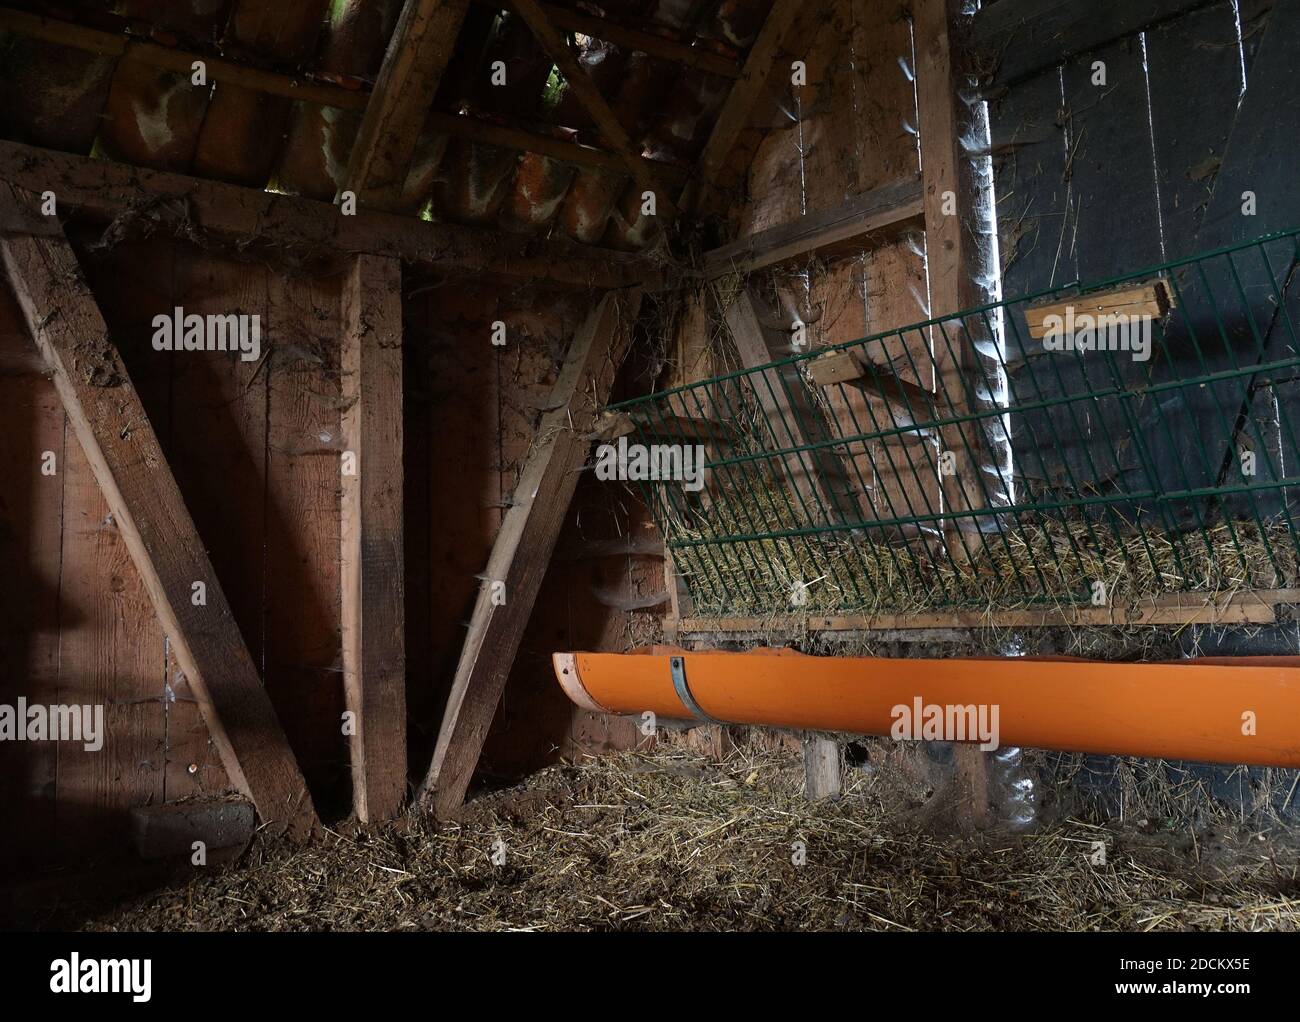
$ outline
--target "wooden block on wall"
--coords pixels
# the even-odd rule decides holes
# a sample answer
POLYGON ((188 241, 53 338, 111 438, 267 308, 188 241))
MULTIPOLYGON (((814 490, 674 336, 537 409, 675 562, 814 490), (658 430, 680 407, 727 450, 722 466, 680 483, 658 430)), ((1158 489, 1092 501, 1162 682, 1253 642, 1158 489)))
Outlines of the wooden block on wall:
POLYGON ((1071 312, 1076 319, 1081 316, 1100 317, 1123 316, 1129 319, 1148 317, 1156 320, 1166 315, 1175 304, 1172 291, 1162 279, 1147 283, 1103 292, 1097 292, 1025 308, 1025 316, 1031 337, 1041 339, 1049 332, 1046 322, 1049 317, 1059 316, 1064 322, 1071 312))

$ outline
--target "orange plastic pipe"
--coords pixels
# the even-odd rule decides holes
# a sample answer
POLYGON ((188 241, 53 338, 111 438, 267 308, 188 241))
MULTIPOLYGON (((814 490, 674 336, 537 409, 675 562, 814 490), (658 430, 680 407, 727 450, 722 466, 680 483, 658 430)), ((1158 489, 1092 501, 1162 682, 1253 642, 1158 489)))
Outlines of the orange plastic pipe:
POLYGON ((592 711, 691 719, 694 715, 675 689, 670 658, 680 656, 689 697, 706 716, 721 722, 888 736, 898 717, 895 706, 996 706, 1000 745, 1224 763, 1300 767, 1300 658, 1213 659, 1158 663, 1126 664, 1064 659, 898 659, 815 657, 784 650, 757 650, 749 653, 687 652, 663 646, 624 654, 576 652, 553 655, 558 680, 573 702, 592 711))

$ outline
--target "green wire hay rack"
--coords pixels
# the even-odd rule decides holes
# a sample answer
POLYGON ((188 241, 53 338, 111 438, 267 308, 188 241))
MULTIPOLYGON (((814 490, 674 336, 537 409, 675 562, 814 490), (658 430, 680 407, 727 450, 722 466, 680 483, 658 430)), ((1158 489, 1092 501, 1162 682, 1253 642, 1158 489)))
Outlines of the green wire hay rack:
POLYGON ((779 613, 904 613, 947 608, 1013 609, 1128 601, 1167 594, 1285 588, 1295 583, 1300 554, 1294 522, 1300 458, 1295 429, 1300 415, 1295 274, 1300 231, 1288 231, 1086 286, 1075 283, 713 377, 609 406, 632 424, 628 444, 704 446, 704 486, 694 491, 671 479, 638 481, 699 617, 779 613))

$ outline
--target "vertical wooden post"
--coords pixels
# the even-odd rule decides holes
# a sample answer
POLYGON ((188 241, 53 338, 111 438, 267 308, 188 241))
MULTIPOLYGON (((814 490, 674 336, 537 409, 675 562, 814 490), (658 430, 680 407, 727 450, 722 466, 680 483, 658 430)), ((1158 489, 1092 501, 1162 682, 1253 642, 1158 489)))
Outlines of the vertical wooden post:
MULTIPOLYGON (((952 31, 962 17, 962 0, 913 0, 913 11, 917 56, 917 89, 927 258, 932 317, 938 318, 983 304, 988 297, 978 280, 988 274, 991 251, 979 238, 980 192, 973 162, 962 149, 961 136, 972 115, 959 94, 963 82, 959 59, 952 44, 952 31)), ((945 507, 954 513, 980 509, 1001 490, 996 451, 988 429, 976 423, 961 423, 942 429, 941 486, 945 507), (942 475, 943 462, 950 460, 956 472, 942 475)), ((959 414, 978 409, 980 357, 967 324, 952 321, 934 329, 932 339, 937 388, 948 397, 959 414)), ((962 804, 974 823, 983 822, 987 811, 985 760, 976 747, 960 745, 955 750, 962 804)), ((966 515, 949 521, 944 539, 954 559, 965 560, 983 548, 979 520, 966 515)))
POLYGON ((807 798, 815 800, 838 797, 842 789, 840 746, 834 738, 821 734, 807 733, 802 741, 805 775, 805 791, 807 798))
POLYGON ((363 823, 391 819, 400 811, 406 792, 403 512, 402 323, 401 265, 395 258, 363 254, 355 257, 349 270, 343 296, 342 389, 344 398, 341 519, 342 633, 345 697, 351 720, 350 745, 354 812, 363 823))

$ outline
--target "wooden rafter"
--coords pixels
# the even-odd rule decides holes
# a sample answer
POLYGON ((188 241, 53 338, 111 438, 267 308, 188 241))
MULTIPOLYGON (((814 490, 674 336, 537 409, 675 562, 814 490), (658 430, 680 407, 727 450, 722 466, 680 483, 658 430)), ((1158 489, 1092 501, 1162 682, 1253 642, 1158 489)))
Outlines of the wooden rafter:
POLYGON ((388 45, 383 64, 355 142, 340 191, 353 191, 361 204, 384 208, 392 206, 399 199, 419 137, 444 71, 452 55, 470 0, 407 0, 388 45))
POLYGON ((355 814, 364 823, 395 818, 406 797, 406 771, 403 518, 402 315, 401 265, 397 259, 363 254, 355 258, 346 279, 343 298, 342 395, 346 403, 341 428, 350 458, 341 477, 341 595, 344 690, 354 729, 349 737, 355 814))
MULTIPOLYGON (((740 77, 741 69, 735 60, 701 47, 692 46, 661 35, 637 30, 612 21, 577 10, 550 4, 540 4, 542 11, 557 30, 576 32, 661 59, 695 68, 712 74, 734 79, 740 77)), ((517 10, 514 0, 475 0, 481 4, 497 9, 512 11, 517 10)))
POLYGON ((33 194, 0 182, 0 256, 27 325, 50 370, 63 406, 197 701, 230 779, 254 804, 269 831, 306 839, 318 824, 307 787, 156 436, 77 261, 56 220, 39 215, 40 203, 33 194))
POLYGON ((509 236, 479 228, 427 222, 413 217, 364 210, 353 216, 344 216, 331 204, 212 181, 0 141, 0 179, 38 193, 54 187, 62 214, 71 208, 101 219, 138 218, 151 229, 171 225, 214 238, 227 239, 242 251, 264 245, 268 251, 280 249, 306 256, 337 258, 363 252, 398 257, 408 263, 436 266, 440 272, 455 271, 537 281, 584 289, 609 289, 657 280, 657 271, 641 257, 562 242, 509 236))
POLYGON ((463 802, 568 509, 590 449, 598 411, 607 400, 616 373, 629 346, 632 325, 640 305, 639 292, 606 294, 574 337, 516 487, 514 500, 498 532, 458 665, 432 761, 421 795, 440 817, 456 811, 463 802))
MULTIPOLYGON (((433 111, 426 122, 427 127, 453 136, 500 147, 538 153, 567 163, 616 171, 624 170, 626 165, 622 157, 608 150, 566 141, 468 114, 451 114, 433 111)), ((642 156, 640 160, 647 173, 674 183, 684 182, 689 172, 686 168, 642 156)))
MULTIPOLYGON (((365 111, 372 91, 360 81, 355 89, 262 69, 213 56, 131 40, 125 36, 29 13, 0 7, 0 29, 110 57, 130 60, 178 73, 189 74, 193 61, 204 60, 210 81, 231 84, 267 94, 344 110, 365 111)), ((623 160, 614 153, 465 113, 461 115, 432 110, 423 125, 427 129, 489 145, 537 153, 571 164, 614 170, 624 169, 623 160)), ((648 168, 670 182, 681 184, 688 173, 684 168, 660 161, 645 159, 648 168)))
POLYGON ((867 237, 892 238, 911 225, 919 225, 923 211, 920 181, 909 177, 858 195, 836 209, 812 214, 759 232, 705 253, 704 260, 706 274, 712 279, 730 273, 746 273, 792 259, 815 255, 826 258, 840 251, 860 248, 867 237))
POLYGON ((756 102, 768 83, 778 51, 797 15, 805 5, 803 0, 776 0, 747 57, 740 77, 731 90, 715 123, 697 166, 697 178, 682 195, 679 204, 686 209, 696 205, 718 184, 722 168, 749 120, 756 102))
POLYGON ((143 41, 115 32, 106 31, 51 17, 0 6, 0 30, 108 57, 133 61, 186 76, 192 75, 194 61, 204 62, 208 80, 334 107, 354 109, 365 108, 367 92, 312 81, 308 78, 267 70, 210 54, 194 52, 143 41))
POLYGON ((635 144, 616 115, 547 15, 537 0, 512 0, 513 9, 523 18, 549 57, 554 61, 578 100, 592 118, 605 141, 623 161, 624 165, 641 189, 655 194, 657 215, 669 219, 676 218, 676 206, 661 182, 658 174, 647 167, 639 146, 635 144))

